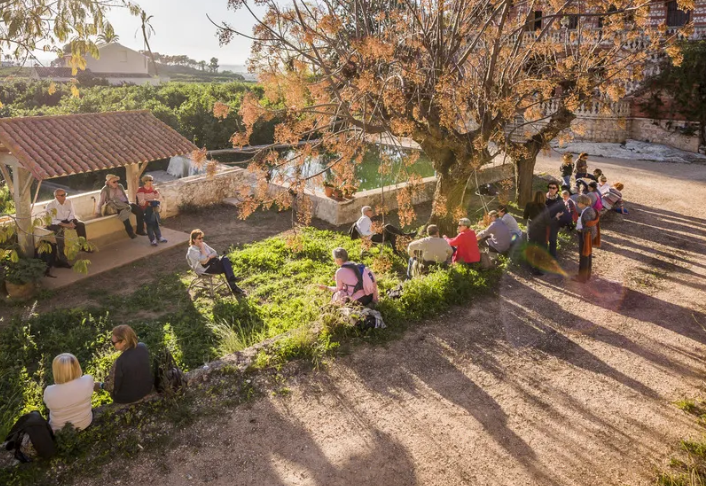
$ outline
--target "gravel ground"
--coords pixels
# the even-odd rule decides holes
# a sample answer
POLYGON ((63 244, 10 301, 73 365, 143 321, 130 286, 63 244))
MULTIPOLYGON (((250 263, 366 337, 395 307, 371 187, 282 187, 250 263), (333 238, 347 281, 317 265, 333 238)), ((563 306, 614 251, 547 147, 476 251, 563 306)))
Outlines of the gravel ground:
MULTIPOLYGON (((148 453, 129 462, 116 461, 110 468, 119 479, 83 480, 79 484, 230 485, 483 485, 653 485, 657 468, 665 466, 682 438, 702 436, 693 419, 674 407, 674 400, 702 395, 706 342, 705 244, 706 168, 696 165, 597 159, 588 166, 601 168, 611 181, 623 181, 630 215, 610 214, 603 222, 603 246, 594 253, 594 281, 585 287, 555 274, 533 279, 522 269, 506 274, 498 297, 479 300, 469 307, 457 308, 411 331, 386 347, 360 347, 321 371, 297 375, 288 382, 289 393, 259 399, 216 420, 202 421, 177 433, 180 446, 160 456, 148 453)), ((559 262, 569 275, 577 271, 577 254, 571 249, 559 262)), ((537 168, 558 175, 559 157, 541 158, 537 168)))

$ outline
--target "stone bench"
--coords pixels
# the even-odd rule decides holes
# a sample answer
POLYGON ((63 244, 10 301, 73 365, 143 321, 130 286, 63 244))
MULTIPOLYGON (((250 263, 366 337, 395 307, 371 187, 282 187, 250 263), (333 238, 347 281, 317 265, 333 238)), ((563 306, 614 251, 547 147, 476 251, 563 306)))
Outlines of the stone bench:
MULTIPOLYGON (((99 249, 108 245, 114 242, 123 240, 129 238, 125 230, 124 224, 119 218, 117 214, 94 218, 83 221, 86 227, 87 240, 99 249)), ((34 227, 35 246, 42 240, 56 243, 56 239, 53 232, 44 227, 34 227)), ((135 216, 131 213, 131 224, 135 225, 135 216)))

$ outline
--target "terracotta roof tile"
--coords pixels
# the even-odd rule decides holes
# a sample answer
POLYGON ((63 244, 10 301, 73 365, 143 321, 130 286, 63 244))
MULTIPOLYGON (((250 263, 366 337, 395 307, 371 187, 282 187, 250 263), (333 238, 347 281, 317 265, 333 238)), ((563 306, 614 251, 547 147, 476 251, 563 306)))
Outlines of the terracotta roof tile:
POLYGON ((198 148, 170 127, 156 118, 147 110, 103 113, 37 117, 0 118, 0 142, 19 160, 20 164, 39 180, 98 170, 120 167, 135 163, 158 160, 191 152, 198 148))

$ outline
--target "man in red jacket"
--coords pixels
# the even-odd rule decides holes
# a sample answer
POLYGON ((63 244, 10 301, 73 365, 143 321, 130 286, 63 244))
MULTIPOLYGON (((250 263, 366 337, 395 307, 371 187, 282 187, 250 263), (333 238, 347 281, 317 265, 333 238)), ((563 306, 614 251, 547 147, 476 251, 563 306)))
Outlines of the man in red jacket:
POLYGON ((458 235, 454 238, 444 237, 447 241, 455 250, 452 259, 452 263, 476 263, 480 261, 480 252, 478 246, 477 238, 475 233, 470 227, 471 224, 469 218, 460 218, 458 226, 458 235))

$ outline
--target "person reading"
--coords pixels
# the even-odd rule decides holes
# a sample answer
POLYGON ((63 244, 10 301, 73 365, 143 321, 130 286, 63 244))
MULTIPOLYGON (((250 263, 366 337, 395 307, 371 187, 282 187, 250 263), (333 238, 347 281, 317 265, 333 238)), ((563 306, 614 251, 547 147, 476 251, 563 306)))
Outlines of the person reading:
POLYGON ((226 255, 219 257, 217 252, 211 247, 204 242, 204 233, 199 229, 193 229, 190 234, 190 245, 186 255, 187 261, 190 267, 197 275, 206 274, 218 275, 219 274, 225 274, 229 287, 234 295, 243 295, 246 293, 236 285, 237 279, 234 274, 231 261, 226 255))

